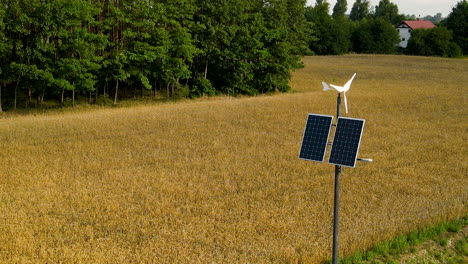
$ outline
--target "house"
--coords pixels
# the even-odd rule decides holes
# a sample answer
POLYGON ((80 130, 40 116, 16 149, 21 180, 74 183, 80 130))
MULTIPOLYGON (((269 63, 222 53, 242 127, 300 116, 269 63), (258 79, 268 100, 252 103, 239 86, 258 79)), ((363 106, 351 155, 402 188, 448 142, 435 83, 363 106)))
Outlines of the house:
POLYGON ((397 26, 396 28, 399 33, 400 37, 400 41, 399 46, 403 48, 407 48, 408 41, 411 36, 411 34, 412 30, 419 29, 428 29, 436 27, 431 21, 426 21, 418 19, 419 20, 413 21, 404 21, 397 26))

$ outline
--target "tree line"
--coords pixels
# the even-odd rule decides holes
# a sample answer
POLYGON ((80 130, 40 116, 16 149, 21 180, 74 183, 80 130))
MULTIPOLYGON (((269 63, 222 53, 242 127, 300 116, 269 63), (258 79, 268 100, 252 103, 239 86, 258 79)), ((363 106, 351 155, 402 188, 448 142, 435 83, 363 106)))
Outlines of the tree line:
POLYGON ((416 20, 416 16, 400 14, 397 5, 388 0, 380 0, 377 6, 371 8, 369 0, 355 0, 349 15, 345 14, 347 7, 347 0, 338 0, 334 6, 330 16, 331 6, 326 0, 316 0, 314 6, 306 7, 306 19, 313 24, 314 36, 320 41, 310 42, 310 49, 314 54, 323 55, 337 55, 352 52, 374 54, 391 54, 402 53, 412 55, 458 57, 468 53, 467 45, 468 5, 466 0, 460 1, 453 9, 447 18, 442 19, 440 12, 435 17, 427 16, 425 17, 439 23, 436 28, 426 30, 418 29, 413 31, 407 48, 403 50, 397 46, 400 41, 396 26, 405 20, 416 20))
MULTIPOLYGON (((301 56, 353 53, 397 53, 398 34, 394 26, 406 17, 398 13, 398 7, 388 0, 382 0, 372 11, 368 0, 357 0, 347 16, 347 0, 338 0, 330 15, 330 6, 326 0, 316 0, 314 7, 306 6, 306 0, 220 0, 216 1, 196 0, 0 0, 0 110, 43 106, 52 102, 64 105, 74 105, 77 100, 103 104, 116 104, 120 98, 145 97, 194 97, 221 94, 255 94, 288 91, 291 71, 301 67, 301 56)), ((407 53, 419 55, 456 56, 462 52, 467 54, 466 27, 467 1, 463 0, 455 7, 449 17, 442 21, 437 29, 414 34, 408 45, 407 53), (438 43, 428 45, 435 39, 438 43)))
POLYGON ((213 95, 219 93, 242 94, 252 95, 277 91, 283 92, 289 89, 288 83, 291 70, 301 66, 300 56, 308 51, 308 39, 312 36, 309 23, 305 19, 305 0, 222 0, 216 1, 194 0, 0 0, 0 109, 10 109, 43 105, 46 100, 55 100, 63 104, 74 104, 78 97, 93 102, 118 102, 119 98, 163 95, 167 97, 213 95))

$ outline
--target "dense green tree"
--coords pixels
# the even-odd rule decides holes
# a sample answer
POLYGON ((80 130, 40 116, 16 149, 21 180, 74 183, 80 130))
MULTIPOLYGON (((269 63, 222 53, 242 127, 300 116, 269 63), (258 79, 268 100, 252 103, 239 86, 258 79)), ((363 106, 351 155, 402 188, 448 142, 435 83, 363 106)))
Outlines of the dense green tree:
POLYGON ((262 14, 265 20, 266 30, 263 35, 264 50, 255 56, 262 58, 264 62, 259 65, 265 65, 257 70, 256 69, 255 78, 254 86, 269 88, 260 92, 285 91, 289 89, 288 81, 290 77, 291 70, 302 67, 300 60, 300 55, 307 54, 310 52, 308 45, 311 39, 311 24, 305 19, 305 8, 306 0, 276 0, 274 6, 266 8, 264 6, 262 14), (274 14, 282 18, 280 21, 275 18, 274 14), (268 53, 270 56, 265 57, 268 53))
POLYGON ((127 51, 127 47, 130 42, 125 34, 126 30, 127 15, 125 11, 127 1, 123 0, 117 0, 113 1, 104 1, 103 5, 101 6, 102 26, 103 33, 107 36, 108 42, 103 57, 103 70, 100 75, 104 75, 105 85, 107 87, 114 86, 114 96, 113 101, 115 105, 118 99, 119 89, 126 80, 130 77, 130 73, 128 71, 130 66, 127 51))
POLYGON ((344 17, 347 10, 347 0, 338 0, 333 8, 333 9, 332 17, 335 19, 342 17, 344 17))
POLYGON ((310 27, 304 16, 304 10, 305 0, 275 0, 269 1, 231 0, 210 2, 200 0, 197 4, 200 8, 195 15, 195 42, 201 52, 196 57, 194 61, 194 71, 192 75, 196 84, 191 91, 194 95, 210 94, 214 86, 217 90, 227 93, 237 93, 256 94, 261 92, 284 91, 288 89, 289 71, 299 66, 299 56, 308 50, 307 43, 310 33, 310 27))
POLYGON ((377 18, 382 18, 393 25, 396 25, 400 23, 404 18, 404 16, 399 14, 398 11, 398 6, 390 1, 391 0, 380 0, 378 5, 375 7, 375 11, 374 16, 377 18))
POLYGON ((444 27, 437 27, 430 29, 417 29, 412 31, 411 39, 409 39, 407 48, 405 50, 405 54, 424 56, 433 56, 454 57, 458 57, 462 55, 462 52, 460 48, 456 43, 452 42, 452 35, 450 31, 444 27))
MULTIPOLYGON (((295 55, 294 60, 298 59, 297 55, 305 55, 311 52, 308 47, 309 42, 315 39, 313 35, 314 33, 312 29, 312 23, 308 22, 305 16, 306 9, 305 11, 306 0, 286 0, 285 6, 287 17, 282 26, 283 30, 287 30, 288 41, 291 45, 290 44, 291 53, 295 55)), ((264 16, 271 21, 270 23, 274 24, 274 20, 266 14, 264 12, 264 16)), ((292 63, 296 65, 296 62, 292 63)))
POLYGON ((21 85, 23 76, 30 76, 30 66, 34 61, 34 56, 37 51, 34 44, 34 39, 32 30, 34 21, 31 12, 32 8, 26 10, 25 6, 33 6, 31 1, 21 1, 17 0, 7 1, 5 0, 1 2, 1 8, 5 7, 3 20, 4 22, 4 34, 7 41, 11 44, 11 49, 8 53, 9 58, 2 56, 4 58, 2 68, 2 82, 5 84, 10 84, 15 82, 14 89, 9 95, 13 98, 12 104, 15 110, 17 106, 17 101, 19 91, 23 85, 21 85))
POLYGON ((452 11, 447 18, 443 21, 443 25, 453 32, 453 39, 461 48, 464 54, 468 54, 468 1, 464 0, 457 3, 456 7, 453 7, 452 11))
POLYGON ((353 49, 357 53, 380 54, 389 54, 396 53, 396 46, 399 42, 399 37, 398 33, 394 27, 382 18, 368 18, 370 19, 365 19, 360 22, 359 23, 352 35, 353 49))
POLYGON ((310 46, 311 51, 319 55, 332 54, 331 49, 333 42, 332 35, 330 34, 330 30, 333 26, 333 21, 329 13, 329 2, 322 0, 316 0, 316 5, 307 7, 305 15, 307 20, 313 24, 313 27, 317 40, 312 42, 310 46))
POLYGON ((347 10, 347 0, 338 0, 334 6, 332 15, 333 21, 332 34, 334 39, 335 45, 335 54, 343 54, 349 52, 351 45, 350 39, 351 29, 351 24, 349 18, 344 14, 347 10))
POLYGON ((370 4, 368 0, 356 0, 356 1, 353 5, 352 10, 351 8, 350 19, 353 21, 359 21, 365 18, 368 18, 370 14, 370 4))
POLYGON ((201 52, 195 57, 194 62, 192 76, 197 89, 193 91, 193 95, 215 94, 214 85, 220 89, 225 89, 222 87, 228 87, 227 80, 223 78, 224 71, 230 72, 227 68, 231 65, 223 64, 224 57, 228 63, 227 56, 231 55, 228 51, 239 23, 238 8, 234 7, 234 2, 224 1, 210 1, 196 0, 196 4, 198 8, 194 15, 194 19, 195 23, 193 31, 194 41, 196 46, 201 52), (202 79, 207 81, 200 81, 202 79))
POLYGON ((166 94, 170 93, 171 96, 177 95, 184 96, 188 95, 188 88, 183 86, 183 79, 188 79, 191 75, 190 66, 192 63, 195 55, 199 52, 193 42, 190 30, 193 26, 193 15, 196 9, 192 0, 180 0, 176 1, 170 0, 158 1, 154 0, 155 3, 160 2, 164 2, 164 9, 161 9, 163 15, 160 32, 166 31, 168 42, 166 46, 159 46, 166 49, 168 55, 163 57, 161 62, 162 66, 162 70, 160 76, 166 84, 166 94), (168 88, 170 86, 170 92, 168 88))
MULTIPOLYGON (((53 81, 50 85, 54 89, 49 89, 53 94, 61 93, 60 102, 64 102, 64 94, 66 90, 71 90, 72 96, 72 104, 74 104, 76 93, 84 94, 95 91, 96 75, 100 67, 101 56, 96 56, 96 50, 105 48, 106 38, 101 34, 97 34, 90 32, 89 28, 95 23, 94 18, 98 13, 98 9, 88 2, 79 0, 54 0, 40 6, 41 12, 44 21, 49 21, 45 23, 44 30, 46 37, 45 43, 49 43, 49 58, 47 66, 48 70, 53 74, 53 81)), ((41 102, 43 100, 45 89, 43 89, 40 98, 41 102)))
POLYGON ((333 20, 333 25, 332 32, 334 40, 335 45, 334 46, 334 50, 336 54, 343 54, 347 53, 351 50, 352 46, 351 39, 351 34, 354 26, 347 16, 337 17, 337 18, 333 20))
POLYGON ((306 17, 309 22, 313 23, 314 36, 318 40, 311 42, 310 47, 311 51, 318 55, 341 54, 348 52, 350 47, 350 26, 349 19, 343 16, 336 19, 333 19, 329 14, 329 2, 322 0, 317 0, 314 7, 307 7, 306 12, 306 17))

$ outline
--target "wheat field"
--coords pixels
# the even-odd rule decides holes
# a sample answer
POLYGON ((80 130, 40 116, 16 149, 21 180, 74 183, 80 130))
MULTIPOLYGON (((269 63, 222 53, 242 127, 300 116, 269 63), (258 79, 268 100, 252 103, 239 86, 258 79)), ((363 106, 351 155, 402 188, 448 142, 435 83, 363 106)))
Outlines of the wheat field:
POLYGON ((298 155, 307 113, 335 115, 336 92, 321 92, 321 81, 342 85, 357 71, 352 88, 347 94, 350 117, 366 119, 359 157, 374 159, 373 163, 358 163, 355 169, 344 168, 341 180, 340 237, 340 256, 367 248, 379 241, 445 220, 457 219, 468 214, 467 131, 468 60, 399 56, 348 55, 304 58, 305 67, 292 74, 293 93, 245 98, 217 97, 163 104, 137 106, 129 108, 95 109, 20 116, 8 114, 0 115, 0 263, 320 263, 331 257, 334 166, 299 160, 298 155))

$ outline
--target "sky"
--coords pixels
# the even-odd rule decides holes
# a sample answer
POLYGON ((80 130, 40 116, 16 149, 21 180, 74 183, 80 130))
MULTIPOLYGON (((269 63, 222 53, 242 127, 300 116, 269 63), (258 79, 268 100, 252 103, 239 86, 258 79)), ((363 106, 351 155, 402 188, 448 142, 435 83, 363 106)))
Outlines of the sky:
MULTIPOLYGON (((433 16, 438 13, 442 13, 442 17, 446 17, 452 10, 452 9, 460 0, 391 0, 389 1, 397 5, 400 14, 413 15, 424 17, 428 15, 433 16)), ((348 9, 347 14, 349 14, 353 5, 355 1, 353 0, 348 0, 347 3, 348 9)), ((380 1, 378 0, 369 0, 372 10, 380 1)), ((337 0, 328 0, 328 3, 330 3, 330 12, 332 12, 334 6, 337 0)), ((307 0, 307 5, 314 5, 316 1, 314 0, 307 0)))

